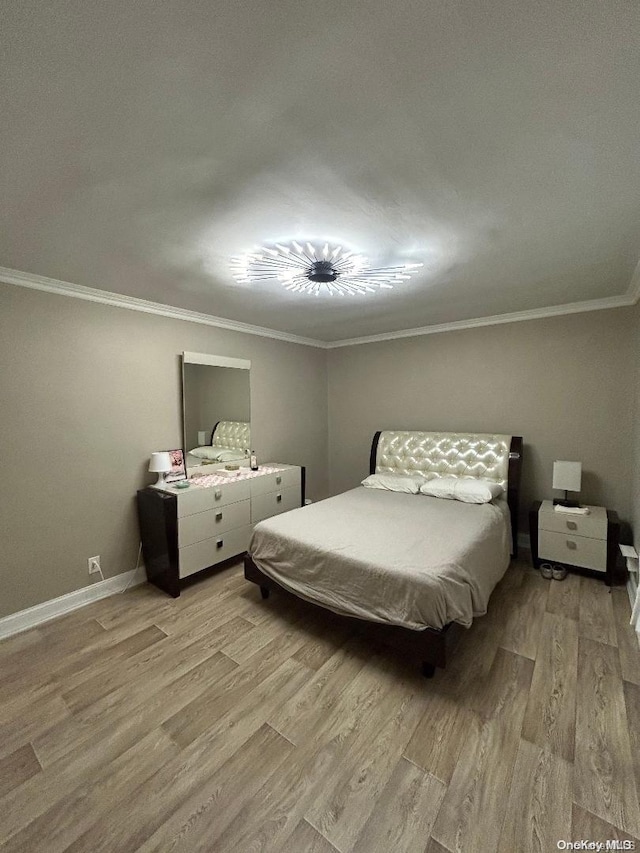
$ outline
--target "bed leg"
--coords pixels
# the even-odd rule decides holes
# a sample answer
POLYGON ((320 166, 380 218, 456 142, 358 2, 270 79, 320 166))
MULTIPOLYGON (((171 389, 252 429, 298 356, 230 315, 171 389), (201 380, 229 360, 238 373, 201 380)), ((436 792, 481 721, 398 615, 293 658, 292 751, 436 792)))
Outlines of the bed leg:
POLYGON ((268 588, 264 586, 260 586, 261 595, 262 599, 266 599, 270 596, 269 595, 270 592, 268 588))
POLYGON ((426 678, 432 678, 435 673, 435 665, 424 661, 422 663, 422 675, 426 678))

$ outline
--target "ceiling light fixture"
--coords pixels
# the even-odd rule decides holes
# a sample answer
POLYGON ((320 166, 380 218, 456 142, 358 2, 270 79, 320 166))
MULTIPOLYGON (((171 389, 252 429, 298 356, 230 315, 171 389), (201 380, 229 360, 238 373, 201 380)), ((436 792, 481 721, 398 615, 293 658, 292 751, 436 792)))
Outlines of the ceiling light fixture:
POLYGON ((279 281, 286 289, 318 296, 323 292, 331 295, 364 294, 383 288, 389 289, 410 278, 413 270, 424 265, 420 263, 406 264, 383 268, 372 268, 367 257, 346 249, 340 245, 332 245, 326 242, 321 246, 293 241, 287 244, 276 243, 232 258, 231 267, 234 277, 238 282, 248 284, 264 281, 279 281))

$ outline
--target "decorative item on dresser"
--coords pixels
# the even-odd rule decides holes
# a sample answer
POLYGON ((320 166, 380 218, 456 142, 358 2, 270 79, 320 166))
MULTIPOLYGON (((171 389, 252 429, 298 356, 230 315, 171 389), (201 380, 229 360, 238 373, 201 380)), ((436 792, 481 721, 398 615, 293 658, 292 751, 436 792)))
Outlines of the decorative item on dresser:
POLYGON ((271 463, 254 472, 245 467, 235 472, 217 472, 191 481, 190 489, 179 492, 169 485, 163 488, 156 486, 137 491, 137 503, 144 559, 148 581, 174 597, 179 596, 181 580, 242 554, 246 551, 254 523, 305 504, 305 467, 271 463))
POLYGON ((529 515, 532 561, 535 568, 539 568, 542 561, 556 562, 571 569, 587 570, 603 579, 607 585, 625 583, 625 572, 617 567, 618 544, 620 523, 616 512, 597 506, 587 506, 588 513, 557 512, 551 500, 533 502, 529 515))
POLYGON ((169 451, 153 452, 150 458, 148 470, 149 472, 158 474, 158 478, 155 484, 156 487, 161 488, 166 484, 166 476, 172 469, 172 461, 169 451))
POLYGON ((186 468, 185 464, 184 453, 182 449, 175 449, 169 451, 172 466, 170 472, 168 472, 165 478, 165 483, 169 484, 172 483, 186 480, 186 468))

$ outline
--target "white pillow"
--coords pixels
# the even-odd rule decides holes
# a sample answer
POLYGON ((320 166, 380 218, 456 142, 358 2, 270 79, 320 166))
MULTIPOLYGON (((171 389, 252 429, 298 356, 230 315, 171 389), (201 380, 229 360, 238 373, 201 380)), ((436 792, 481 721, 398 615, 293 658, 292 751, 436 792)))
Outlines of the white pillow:
POLYGON ((421 477, 389 473, 371 474, 361 482, 364 487, 370 488, 415 494, 419 494, 420 486, 425 480, 421 477))
POLYGON ((505 491, 500 484, 483 479, 446 477, 432 479, 421 485, 420 492, 427 495, 445 499, 449 499, 478 504, 487 503, 498 497, 505 491))
POLYGON ((242 459, 246 456, 242 451, 238 450, 226 449, 214 446, 203 446, 192 449, 189 454, 197 458, 223 462, 237 461, 242 459))

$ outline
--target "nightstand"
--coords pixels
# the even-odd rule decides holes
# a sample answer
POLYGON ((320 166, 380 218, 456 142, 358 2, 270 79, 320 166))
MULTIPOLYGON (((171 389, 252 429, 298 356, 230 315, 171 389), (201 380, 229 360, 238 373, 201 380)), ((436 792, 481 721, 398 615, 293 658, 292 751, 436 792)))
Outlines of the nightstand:
POLYGON ((616 513, 603 507, 591 506, 589 515, 561 513, 556 511, 551 500, 535 502, 532 506, 529 515, 532 560, 535 568, 539 568, 541 562, 561 563, 569 568, 586 569, 602 577, 607 585, 625 583, 624 572, 617 570, 617 556, 620 524, 616 513))

